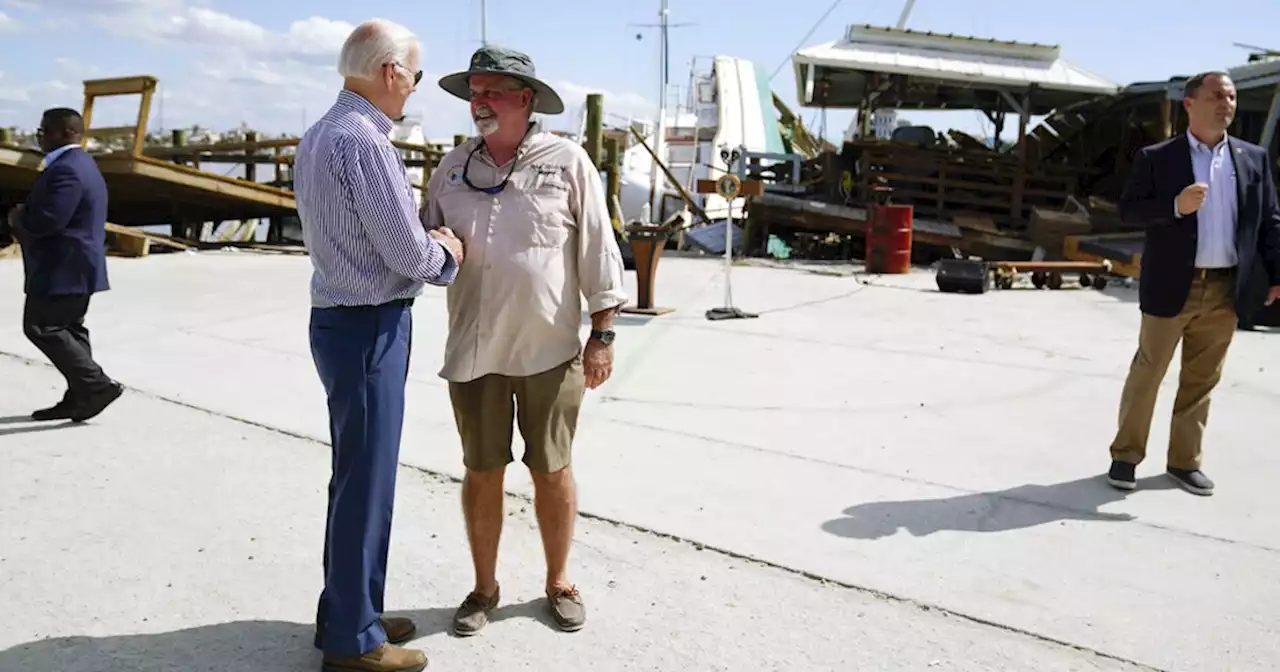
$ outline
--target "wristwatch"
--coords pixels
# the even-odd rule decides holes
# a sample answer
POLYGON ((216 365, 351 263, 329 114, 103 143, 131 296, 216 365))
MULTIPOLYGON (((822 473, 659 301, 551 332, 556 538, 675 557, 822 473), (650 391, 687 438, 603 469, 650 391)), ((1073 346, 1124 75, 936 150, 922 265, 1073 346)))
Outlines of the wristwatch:
POLYGON ((590 333, 590 338, 595 339, 606 345, 611 345, 613 342, 615 337, 615 333, 612 329, 606 330, 600 330, 592 329, 590 333))

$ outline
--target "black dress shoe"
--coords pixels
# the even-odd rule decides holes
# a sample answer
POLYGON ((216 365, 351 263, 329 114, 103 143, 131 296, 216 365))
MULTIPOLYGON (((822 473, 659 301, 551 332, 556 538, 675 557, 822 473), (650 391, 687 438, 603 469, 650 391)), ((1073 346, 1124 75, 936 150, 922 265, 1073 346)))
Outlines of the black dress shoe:
POLYGON ((47 421, 71 419, 74 413, 74 404, 65 399, 48 408, 38 410, 32 413, 31 418, 35 421, 47 421))
POLYGON ((1108 473, 1107 480, 1109 484, 1118 489, 1128 491, 1136 489, 1136 465, 1130 463, 1119 461, 1113 461, 1108 473))
POLYGON ((1198 470, 1177 469, 1169 467, 1166 474, 1181 487, 1191 493, 1203 496, 1209 496, 1213 494, 1214 484, 1202 471, 1198 470))
POLYGON ((112 382, 109 386, 88 394, 75 407, 71 419, 76 422, 83 422, 98 415, 121 396, 124 388, 118 383, 112 382))

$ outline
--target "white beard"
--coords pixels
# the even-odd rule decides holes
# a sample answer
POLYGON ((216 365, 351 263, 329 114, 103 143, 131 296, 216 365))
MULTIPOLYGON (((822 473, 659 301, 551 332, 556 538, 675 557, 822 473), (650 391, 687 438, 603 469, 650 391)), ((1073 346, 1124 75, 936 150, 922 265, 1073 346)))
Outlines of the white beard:
POLYGON ((499 126, 498 119, 495 117, 487 117, 489 118, 475 119, 474 121, 478 132, 483 136, 489 136, 498 130, 499 126))

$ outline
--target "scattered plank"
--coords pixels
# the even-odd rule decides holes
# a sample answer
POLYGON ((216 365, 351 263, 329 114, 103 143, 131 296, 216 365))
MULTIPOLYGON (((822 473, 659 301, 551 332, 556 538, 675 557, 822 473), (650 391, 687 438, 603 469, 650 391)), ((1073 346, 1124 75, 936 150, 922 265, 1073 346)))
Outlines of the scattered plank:
POLYGON ((123 256, 138 257, 144 256, 149 253, 150 245, 154 244, 173 249, 183 251, 195 249, 193 245, 177 240, 169 236, 149 232, 108 222, 105 230, 116 238, 117 249, 123 256))

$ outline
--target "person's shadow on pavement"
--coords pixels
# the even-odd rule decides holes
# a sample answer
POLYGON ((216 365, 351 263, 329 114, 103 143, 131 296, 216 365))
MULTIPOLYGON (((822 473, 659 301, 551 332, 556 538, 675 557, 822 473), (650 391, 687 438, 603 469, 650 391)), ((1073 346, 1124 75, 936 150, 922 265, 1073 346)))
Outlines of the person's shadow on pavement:
POLYGON ((51 422, 34 421, 30 415, 0 417, 0 437, 8 435, 29 433, 83 426, 83 424, 69 421, 51 422))
MULTIPOLYGON (((1030 484, 999 491, 966 494, 936 499, 868 502, 845 509, 842 517, 824 522, 821 529, 838 536, 861 539, 878 539, 904 530, 916 537, 925 536, 941 531, 1002 532, 1069 520, 1100 521, 1127 521, 1135 519, 1131 514, 1100 512, 1101 507, 1122 500, 1129 494, 1112 488, 1103 477, 1091 477, 1062 483, 1047 485, 1030 484)), ((1173 487, 1164 475, 1139 480, 1139 490, 1168 489, 1173 487)))
MULTIPOLYGON (((501 604, 488 615, 489 626, 510 619, 525 619, 537 622, 556 632, 561 632, 551 616, 545 598, 535 598, 524 602, 501 604)), ((414 620, 418 628, 418 637, 428 636, 422 633, 442 632, 457 637, 452 632, 452 622, 455 610, 451 608, 436 608, 427 610, 406 612, 404 615, 414 620)))
MULTIPOLYGON (((97 637, 78 636, 49 638, 16 646, 0 652, 0 670, 29 671, 91 670, 98 672, 312 672, 319 667, 323 654, 313 647, 315 625, 280 621, 237 621, 162 633, 97 637)), ((454 608, 436 608, 404 614, 414 618, 418 629, 415 640, 447 632, 454 608)))

